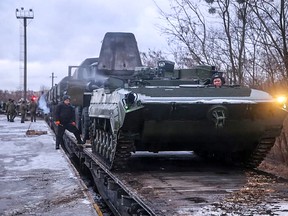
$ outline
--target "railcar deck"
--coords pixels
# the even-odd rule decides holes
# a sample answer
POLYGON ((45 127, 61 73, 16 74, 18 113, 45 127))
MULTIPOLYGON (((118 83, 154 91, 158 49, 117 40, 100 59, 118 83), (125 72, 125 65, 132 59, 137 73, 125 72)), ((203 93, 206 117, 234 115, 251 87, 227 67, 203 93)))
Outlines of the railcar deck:
POLYGON ((163 215, 167 216, 184 215, 218 215, 222 214, 231 215, 245 215, 266 214, 283 215, 288 214, 288 192, 287 190, 288 182, 272 176, 266 173, 261 173, 256 170, 246 169, 208 162, 203 160, 196 156, 191 152, 167 152, 156 154, 145 152, 135 154, 130 158, 127 170, 123 171, 110 171, 104 167, 92 152, 88 144, 83 148, 75 143, 74 139, 68 131, 65 140, 65 147, 77 155, 90 170, 99 192, 115 215, 163 215))

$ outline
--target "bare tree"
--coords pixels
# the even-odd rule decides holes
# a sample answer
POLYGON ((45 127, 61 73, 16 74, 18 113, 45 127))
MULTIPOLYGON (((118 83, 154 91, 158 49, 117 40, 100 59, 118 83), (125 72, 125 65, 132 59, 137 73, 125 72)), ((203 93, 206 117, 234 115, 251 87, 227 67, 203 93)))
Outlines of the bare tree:
POLYGON ((247 30, 248 26, 247 24, 249 12, 249 8, 246 1, 216 0, 205 0, 210 6, 209 12, 219 17, 221 21, 221 27, 225 34, 221 37, 217 38, 222 41, 223 46, 222 49, 225 54, 227 59, 226 66, 228 68, 230 67, 232 83, 238 83, 243 84, 244 80, 244 64, 246 60, 245 52, 246 48, 247 36, 247 30))
POLYGON ((174 53, 178 53, 181 46, 181 56, 179 53, 177 56, 177 61, 179 61, 181 65, 185 64, 189 65, 194 64, 209 64, 211 60, 209 47, 208 32, 204 16, 199 9, 199 5, 188 0, 173 0, 173 5, 171 0, 171 12, 167 13, 159 8, 161 16, 164 18, 168 25, 162 26, 161 31, 168 36, 170 46, 174 47, 174 53))
POLYGON ((244 74, 245 48, 247 25, 248 7, 246 1, 240 2, 225 0, 217 1, 209 0, 196 2, 189 0, 176 0, 171 2, 171 13, 164 12, 160 9, 161 16, 166 20, 167 24, 161 28, 163 33, 168 35, 171 46, 176 47, 175 52, 177 52, 177 63, 179 66, 179 62, 188 66, 195 64, 208 64, 217 66, 219 68, 223 68, 231 73, 227 76, 231 78, 233 83, 242 83, 244 74), (209 4, 210 8, 206 8, 209 4))
POLYGON ((157 51, 149 49, 147 53, 143 52, 140 52, 140 54, 143 65, 151 67, 155 67, 156 66, 158 61, 161 60, 166 59, 166 56, 161 52, 163 51, 157 51))
POLYGON ((249 2, 249 5, 254 14, 257 19, 254 19, 253 25, 259 27, 254 29, 260 34, 259 40, 260 44, 259 48, 261 59, 259 59, 263 70, 267 71, 267 76, 269 80, 272 84, 278 83, 282 79, 287 87, 288 83, 288 59, 287 36, 288 2, 284 0, 274 1, 268 1, 262 0, 260 1, 253 1, 249 2))

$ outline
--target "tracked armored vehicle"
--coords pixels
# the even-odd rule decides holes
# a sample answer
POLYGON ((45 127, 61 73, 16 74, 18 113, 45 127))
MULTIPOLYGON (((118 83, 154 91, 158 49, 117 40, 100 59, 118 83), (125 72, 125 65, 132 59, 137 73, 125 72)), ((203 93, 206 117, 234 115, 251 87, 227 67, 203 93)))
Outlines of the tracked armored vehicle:
POLYGON ((220 88, 216 88, 212 85, 207 83, 207 79, 215 73, 214 68, 208 67, 198 67, 188 70, 174 70, 173 62, 161 61, 156 69, 151 69, 143 67, 136 68, 134 74, 128 79, 124 77, 108 77, 104 88, 100 88, 93 91, 89 108, 89 114, 92 124, 90 131, 92 150, 106 165, 108 169, 117 168, 124 168, 132 152, 141 151, 157 152, 162 151, 193 151, 203 157, 224 158, 234 163, 244 163, 256 168, 261 162, 274 144, 276 137, 280 134, 283 121, 287 113, 276 101, 272 96, 265 92, 240 86, 224 85, 220 88))
POLYGON ((82 137, 84 140, 89 139, 89 133, 90 119, 88 115, 88 108, 90 104, 91 93, 94 89, 102 87, 106 79, 110 76, 116 76, 127 77, 131 76, 134 72, 135 67, 141 66, 141 61, 135 37, 132 33, 112 32, 107 32, 104 37, 99 58, 87 58, 78 66, 68 66, 68 76, 64 77, 61 81, 49 90, 46 96, 46 101, 50 110, 49 117, 49 124, 54 127, 54 111, 56 106, 61 102, 63 95, 67 94, 71 96, 71 102, 75 109, 75 122, 77 127, 81 132, 82 137), (75 69, 73 73, 71 71, 75 69))
POLYGON ((92 90, 100 85, 101 87, 101 76, 97 74, 96 70, 95 65, 97 65, 98 58, 87 58, 78 66, 68 66, 68 76, 64 77, 61 81, 50 89, 46 96, 47 107, 48 106, 50 110, 49 117, 49 124, 54 127, 54 111, 56 106, 62 101, 62 97, 66 94, 71 95, 72 103, 75 107, 75 120, 78 128, 81 132, 83 139, 85 140, 89 138, 89 128, 90 122, 88 114, 88 109, 90 102, 90 98, 92 90), (72 75, 72 69, 76 68, 76 69, 72 75))

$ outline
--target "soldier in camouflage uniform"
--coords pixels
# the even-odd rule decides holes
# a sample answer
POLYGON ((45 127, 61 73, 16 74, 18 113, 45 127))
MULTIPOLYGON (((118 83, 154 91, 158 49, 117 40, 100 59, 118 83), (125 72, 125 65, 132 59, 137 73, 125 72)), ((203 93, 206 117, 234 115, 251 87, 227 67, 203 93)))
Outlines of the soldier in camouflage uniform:
POLYGON ((16 106, 13 99, 11 99, 11 100, 8 107, 8 117, 10 122, 14 122, 14 119, 17 115, 16 106))
POLYGON ((27 108, 26 102, 23 100, 21 104, 19 110, 20 108, 21 118, 21 123, 24 123, 25 121, 26 116, 27 108))
POLYGON ((30 110, 31 122, 36 122, 36 111, 38 106, 34 99, 32 97, 30 105, 30 110))
POLYGON ((6 110, 7 121, 9 122, 10 121, 8 108, 10 103, 11 103, 11 99, 8 99, 8 102, 6 103, 5 112, 6 110))

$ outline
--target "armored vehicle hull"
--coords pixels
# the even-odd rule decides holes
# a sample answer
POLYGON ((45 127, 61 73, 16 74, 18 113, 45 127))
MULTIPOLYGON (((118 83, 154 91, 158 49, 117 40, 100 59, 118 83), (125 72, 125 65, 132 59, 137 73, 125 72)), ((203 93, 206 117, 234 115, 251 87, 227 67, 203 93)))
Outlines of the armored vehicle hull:
POLYGON ((149 151, 153 152, 166 151, 194 151, 204 157, 224 158, 237 163, 247 163, 251 166, 258 166, 273 145, 276 137, 280 134, 286 113, 281 107, 268 93, 248 88, 233 86, 224 86, 220 88, 191 84, 171 85, 171 80, 166 82, 170 84, 165 86, 165 80, 160 87, 158 80, 154 86, 152 79, 148 85, 123 88, 110 92, 105 89, 98 89, 93 92, 89 109, 89 115, 93 122, 93 128, 91 128, 93 152, 101 156, 109 168, 125 166, 125 162, 133 151, 149 151))

